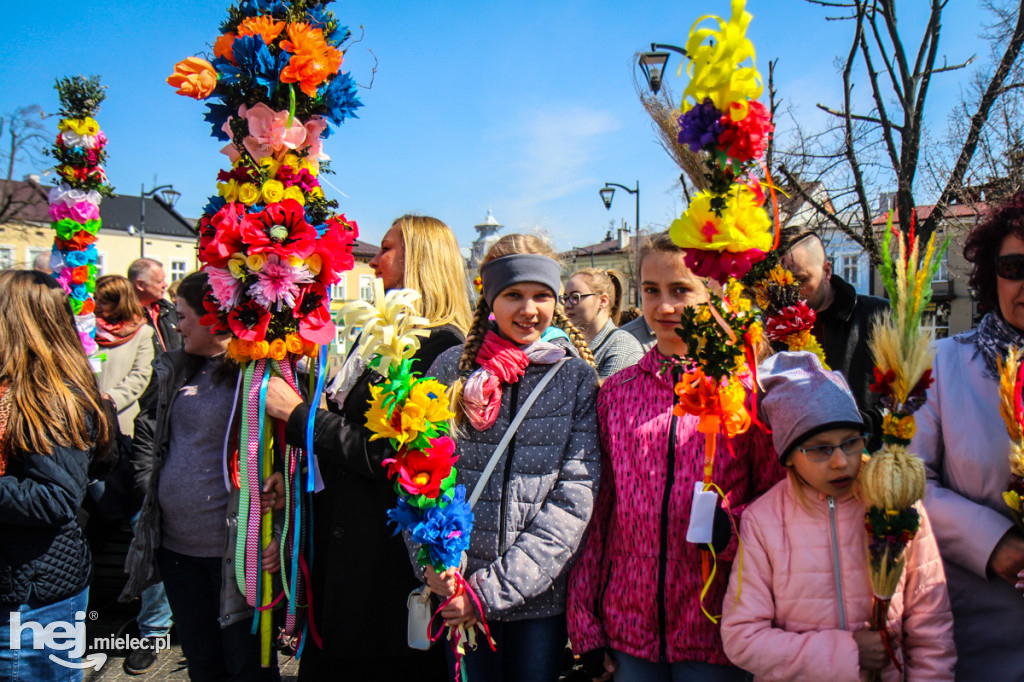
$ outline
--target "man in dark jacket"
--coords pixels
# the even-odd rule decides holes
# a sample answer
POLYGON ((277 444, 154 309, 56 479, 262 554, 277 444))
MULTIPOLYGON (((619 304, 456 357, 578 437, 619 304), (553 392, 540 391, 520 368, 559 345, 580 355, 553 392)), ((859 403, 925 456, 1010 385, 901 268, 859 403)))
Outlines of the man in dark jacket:
POLYGON ((801 292, 808 304, 817 314, 813 333, 824 349, 827 363, 834 370, 840 371, 847 381, 876 443, 881 433, 882 408, 879 404, 880 395, 870 391, 873 375, 874 362, 868 344, 871 329, 879 313, 888 308, 888 301, 878 297, 858 294, 852 285, 833 273, 821 239, 815 232, 784 232, 780 248, 783 255, 782 262, 803 285, 801 292))
POLYGON ((178 317, 174 306, 163 297, 168 285, 164 269, 158 261, 146 258, 139 258, 130 265, 127 276, 137 295, 139 301, 145 311, 147 324, 154 328, 155 333, 153 337, 154 348, 157 356, 165 352, 181 349, 182 345, 181 337, 177 329, 178 317))

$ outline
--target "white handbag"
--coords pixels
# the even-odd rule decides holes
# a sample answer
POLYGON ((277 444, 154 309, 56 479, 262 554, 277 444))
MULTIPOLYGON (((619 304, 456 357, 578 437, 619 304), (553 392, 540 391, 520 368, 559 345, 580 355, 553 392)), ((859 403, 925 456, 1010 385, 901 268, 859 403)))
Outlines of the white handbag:
MULTIPOLYGON (((496 447, 467 501, 471 509, 475 505, 498 462, 532 405, 551 379, 569 358, 563 358, 552 365, 532 391, 496 447)), ((424 585, 413 590, 407 598, 408 615, 407 626, 407 638, 408 646, 415 649, 425 650, 430 648, 432 644, 429 634, 429 626, 432 618, 429 587, 424 585)))

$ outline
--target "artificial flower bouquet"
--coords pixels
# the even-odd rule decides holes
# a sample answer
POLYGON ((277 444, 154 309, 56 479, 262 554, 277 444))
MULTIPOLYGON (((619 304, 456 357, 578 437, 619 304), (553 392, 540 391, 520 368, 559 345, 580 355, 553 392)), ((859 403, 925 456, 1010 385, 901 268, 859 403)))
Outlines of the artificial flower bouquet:
POLYGON ((271 514, 260 514, 259 493, 266 478, 272 474, 275 454, 284 458, 286 491, 285 532, 281 542, 282 579, 288 603, 285 633, 297 638, 299 655, 307 637, 305 586, 308 581, 310 496, 316 485, 311 409, 305 450, 284 445, 265 414, 263 398, 270 375, 279 375, 298 392, 298 359, 311 356, 310 393, 319 396, 326 370, 326 346, 336 338, 330 311, 330 289, 353 264, 351 246, 358 234, 356 223, 336 214, 338 203, 325 197, 319 180, 328 169, 322 141, 361 106, 351 76, 341 71, 345 44, 351 35, 327 7, 329 0, 244 0, 230 7, 214 44, 212 61, 192 56, 178 63, 167 81, 180 94, 207 102, 207 117, 215 138, 228 143, 222 150, 232 165, 218 174, 218 195, 209 200, 199 221, 198 257, 212 287, 201 321, 218 333, 231 334, 228 353, 243 366, 239 428, 238 484, 240 491, 236 579, 250 606, 259 607, 263 663, 268 666, 272 625, 270 574, 261 568, 260 550, 271 542, 271 514))
POLYGON ((744 10, 746 0, 733 0, 730 21, 714 16, 701 17, 694 25, 686 42, 689 82, 683 94, 679 124, 678 141, 704 157, 701 180, 695 184, 706 188, 693 196, 686 211, 669 228, 674 242, 685 249, 687 266, 697 275, 714 279, 723 284, 731 277, 742 277, 773 248, 772 222, 764 209, 765 192, 754 172, 761 162, 774 129, 769 111, 757 100, 763 89, 761 77, 754 63, 754 47, 745 34, 752 16, 744 10), (718 24, 718 28, 698 28, 708 18, 718 24))
POLYGON ((934 353, 930 346, 932 336, 920 328, 922 315, 931 298, 931 283, 948 243, 948 239, 937 249, 933 233, 922 254, 912 224, 907 239, 893 228, 890 214, 883 244, 882 279, 890 298, 890 308, 873 328, 869 342, 875 361, 875 381, 871 389, 882 394, 881 403, 885 410, 882 427, 882 446, 864 465, 859 476, 865 504, 869 572, 873 593, 873 628, 879 630, 893 664, 902 672, 902 667, 890 647, 886 629, 886 616, 891 598, 899 584, 905 566, 907 546, 919 530, 920 516, 915 506, 925 495, 926 475, 923 462, 908 450, 915 431, 914 413, 924 404, 926 392, 931 383, 931 365, 934 353), (898 243, 898 254, 893 254, 889 245, 894 235, 898 243))
MULTIPOLYGON (((415 302, 421 297, 418 292, 406 289, 384 292, 382 279, 374 281, 374 303, 356 301, 346 304, 341 311, 346 333, 358 338, 357 352, 384 380, 370 387, 371 396, 366 414, 366 426, 373 434, 369 440, 388 439, 396 454, 383 462, 389 477, 395 481, 396 507, 388 511, 388 519, 396 525, 396 532, 407 532, 412 540, 420 545, 417 561, 422 566, 431 566, 438 572, 460 568, 462 555, 468 547, 474 519, 464 485, 457 483, 455 443, 447 434, 450 420, 456 416, 450 410, 446 386, 432 377, 424 377, 411 370, 412 359, 420 344, 419 337, 428 333, 424 327, 429 321, 416 315, 415 302)), ((474 627, 448 627, 447 632, 456 660, 456 679, 464 651, 476 647, 476 628, 480 628, 490 646, 494 646, 484 619, 474 627)), ((479 605, 475 594, 460 574, 456 573, 458 587, 479 605)), ((429 635, 432 640, 441 636, 442 629, 429 635)))
POLYGON ((113 189, 109 184, 103 166, 106 159, 107 138, 94 117, 105 97, 105 86, 101 86, 99 77, 74 76, 58 79, 55 85, 61 104, 58 134, 53 146, 47 153, 55 160, 55 171, 60 180, 49 192, 49 213, 55 236, 50 262, 54 277, 68 295, 84 349, 97 372, 101 360, 95 340, 95 303, 93 298, 98 254, 95 244, 101 224, 99 205, 103 196, 111 196, 113 189))
POLYGON ((782 344, 790 351, 807 351, 817 355, 824 368, 828 368, 823 348, 812 332, 816 319, 816 313, 801 296, 801 285, 787 268, 776 257, 777 251, 772 251, 766 259, 754 267, 743 280, 749 285, 756 304, 762 311, 764 323, 764 335, 775 344, 782 344))
POLYGON ((998 358, 1000 381, 1000 411, 1011 439, 1010 462, 1010 474, 1007 489, 1002 495, 1018 528, 1024 532, 1024 403, 1021 396, 1024 391, 1024 364, 1022 358, 1024 351, 1016 347, 1010 347, 1005 363, 998 358))

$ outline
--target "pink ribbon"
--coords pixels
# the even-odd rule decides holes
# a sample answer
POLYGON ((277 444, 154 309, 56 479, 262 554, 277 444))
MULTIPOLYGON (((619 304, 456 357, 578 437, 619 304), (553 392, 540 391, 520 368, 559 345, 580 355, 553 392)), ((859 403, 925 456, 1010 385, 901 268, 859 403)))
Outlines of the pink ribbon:
MULTIPOLYGON (((455 592, 443 602, 433 614, 428 625, 428 636, 432 643, 440 638, 444 632, 445 624, 432 633, 432 626, 436 618, 453 600, 457 596, 464 593, 470 597, 479 615, 478 623, 473 627, 480 627, 486 636, 487 642, 492 651, 496 651, 496 644, 490 632, 480 600, 470 585, 458 571, 455 574, 457 585, 455 592)), ((449 639, 455 661, 454 680, 459 682, 462 654, 458 651, 463 633, 459 627, 447 626, 450 631, 449 639)))

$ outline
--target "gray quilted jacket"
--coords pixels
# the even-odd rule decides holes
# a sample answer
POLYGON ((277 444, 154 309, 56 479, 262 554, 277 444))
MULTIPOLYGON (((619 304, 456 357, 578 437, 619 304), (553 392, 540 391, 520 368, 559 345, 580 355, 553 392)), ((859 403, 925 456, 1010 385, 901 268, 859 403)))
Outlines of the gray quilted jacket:
MULTIPOLYGON (((596 411, 598 380, 594 369, 577 356, 565 363, 537 399, 496 466, 474 510, 475 518, 465 575, 482 602, 487 619, 505 622, 565 613, 566 579, 591 516, 600 478, 600 449, 596 411)), ((551 366, 531 364, 518 383, 504 386, 500 414, 492 428, 480 432, 467 425, 462 438, 457 438, 459 482, 466 485, 468 497, 518 409, 551 366)), ((457 346, 439 356, 428 374, 447 384, 454 383, 462 348, 457 346)))

